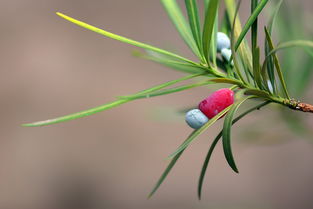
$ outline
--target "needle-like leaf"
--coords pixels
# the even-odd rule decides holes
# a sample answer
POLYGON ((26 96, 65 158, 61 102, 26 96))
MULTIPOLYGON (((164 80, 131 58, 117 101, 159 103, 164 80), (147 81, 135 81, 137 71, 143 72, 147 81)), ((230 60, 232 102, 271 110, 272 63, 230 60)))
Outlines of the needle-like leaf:
POLYGON ((225 118, 224 123, 222 134, 223 138, 223 146, 225 157, 228 163, 233 170, 237 173, 238 173, 238 170, 233 157, 231 145, 231 128, 233 120, 233 117, 236 112, 241 104, 245 102, 247 100, 251 98, 253 98, 253 96, 249 96, 241 100, 233 105, 227 114, 225 118))
POLYGON ((208 68, 204 69, 204 67, 199 65, 195 65, 190 63, 183 62, 172 59, 170 57, 163 55, 162 54, 147 50, 147 53, 145 54, 138 51, 134 51, 133 54, 134 56, 138 57, 155 62, 161 64, 165 66, 181 72, 192 74, 204 72, 208 72, 208 68))
POLYGON ((190 48, 196 56, 202 59, 202 56, 200 52, 195 39, 194 38, 190 28, 185 18, 182 13, 182 12, 177 3, 176 0, 161 0, 161 4, 162 3, 170 18, 173 23, 181 36, 186 43, 190 48))
MULTIPOLYGON (((212 144, 211 144, 202 167, 198 183, 198 198, 201 199, 202 189, 203 184, 205 175, 208 165, 209 162, 213 152, 218 142, 222 136, 223 132, 224 131, 220 131, 220 132, 213 141, 212 144)), ((241 114, 232 121, 232 125, 234 124, 244 117, 248 114, 263 107, 264 106, 270 103, 269 101, 262 103, 247 110, 241 114)))
MULTIPOLYGON (((290 98, 285 81, 281 69, 277 55, 274 52, 272 55, 276 69, 277 73, 283 88, 285 94, 288 99, 290 99, 290 98)), ((273 42, 268 31, 266 27, 265 26, 265 30, 266 38, 268 43, 269 49, 270 51, 274 50, 274 47, 273 42)))
POLYGON ((171 160, 169 164, 157 182, 148 196, 149 199, 156 191, 157 191, 160 186, 164 181, 167 176, 176 163, 177 161, 180 157, 184 151, 186 149, 184 149, 179 153, 172 159, 171 160))
POLYGON ((209 56, 209 50, 211 46, 212 34, 213 34, 215 19, 217 15, 219 0, 210 0, 207 8, 205 14, 205 19, 203 29, 203 36, 202 34, 203 45, 204 55, 206 59, 208 64, 210 63, 209 56))
POLYGON ((180 82, 184 81, 197 77, 205 75, 204 73, 199 73, 197 74, 189 75, 181 78, 164 83, 150 88, 144 90, 139 92, 139 93, 127 96, 124 96, 118 98, 122 98, 126 99, 128 98, 140 96, 155 92, 165 88, 171 86, 180 82))
POLYGON ((235 49, 237 50, 248 31, 257 18, 260 13, 266 5, 268 2, 268 0, 261 0, 257 6, 254 11, 248 19, 245 25, 242 30, 241 34, 239 36, 237 41, 235 45, 235 49))
POLYGON ((202 50, 202 40, 201 36, 200 19, 198 9, 197 1, 195 0, 185 0, 185 3, 188 15, 190 27, 195 41, 196 41, 198 48, 201 53, 202 50))
POLYGON ((93 26, 83 22, 75 19, 63 14, 58 12, 57 15, 75 24, 92 31, 100 34, 107 37, 123 42, 139 47, 145 49, 154 51, 171 57, 186 62, 190 63, 195 64, 194 62, 179 55, 173 53, 156 47, 143 43, 126 38, 109 32, 93 26))

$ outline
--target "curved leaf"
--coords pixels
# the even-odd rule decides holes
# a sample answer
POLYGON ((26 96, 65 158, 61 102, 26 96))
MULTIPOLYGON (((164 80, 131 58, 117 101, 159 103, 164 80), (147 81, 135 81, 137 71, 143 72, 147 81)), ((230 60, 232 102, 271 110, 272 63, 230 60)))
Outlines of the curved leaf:
POLYGON ((190 28, 185 19, 185 18, 182 13, 181 10, 177 4, 176 0, 161 0, 161 2, 174 25, 183 39, 193 52, 193 53, 201 59, 202 59, 202 56, 197 46, 197 45, 190 28))
POLYGON ((207 8, 206 8, 204 25, 203 28, 203 33, 202 37, 203 43, 203 52, 208 64, 210 63, 209 54, 210 46, 211 48, 212 36, 213 32, 215 23, 215 19, 217 15, 219 0, 210 0, 207 8))
POLYGON ((56 14, 61 17, 77 25, 97 33, 110 38, 126 43, 142 48, 149 50, 150 50, 166 55, 177 59, 183 61, 194 64, 196 64, 196 63, 181 56, 173 53, 156 47, 143 43, 126 38, 109 32, 93 26, 83 22, 70 17, 61 13, 57 12, 56 14))
POLYGON ((223 139, 223 144, 224 154, 227 161, 231 168, 237 173, 238 173, 238 170, 233 157, 231 146, 231 141, 230 143, 231 137, 231 128, 234 114, 235 114, 241 104, 247 100, 251 98, 253 98, 253 96, 249 96, 251 97, 247 97, 238 102, 233 105, 227 114, 224 121, 223 129, 222 133, 223 139))
MULTIPOLYGON (((213 152, 218 142, 222 136, 223 132, 221 130, 220 132, 213 141, 209 149, 202 167, 198 183, 198 198, 201 199, 202 189, 203 184, 205 175, 208 165, 209 162, 213 152)), ((255 110, 257 110, 271 102, 267 101, 251 108, 241 114, 232 121, 232 125, 234 124, 247 115, 255 110)))

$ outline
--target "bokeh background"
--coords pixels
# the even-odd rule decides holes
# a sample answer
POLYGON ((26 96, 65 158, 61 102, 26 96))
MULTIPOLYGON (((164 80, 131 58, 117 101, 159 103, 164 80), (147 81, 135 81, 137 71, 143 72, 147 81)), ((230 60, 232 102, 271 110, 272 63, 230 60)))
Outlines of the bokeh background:
MULTIPOLYGON (((21 124, 55 117, 94 107, 113 100, 115 96, 126 95, 157 84, 181 77, 180 73, 151 62, 133 57, 130 52, 136 48, 101 36, 73 25, 55 15, 59 11, 115 33, 191 56, 168 19, 159 1, 93 0, 0 0, 0 94, 1 98, 0 119, 0 209, 96 209, 100 208, 155 209, 205 209, 291 209, 295 208, 312 209, 313 168, 312 164, 313 154, 312 134, 302 135, 293 133, 281 118, 280 109, 275 105, 256 112, 236 125, 233 132, 234 153, 241 173, 235 175, 227 165, 220 145, 216 151, 209 166, 204 187, 203 199, 198 201, 196 195, 197 180, 205 156, 210 143, 221 127, 220 122, 214 126, 188 149, 155 195, 149 200, 147 196, 168 163, 165 159, 185 138, 191 131, 184 123, 183 115, 179 114, 179 110, 193 106, 210 93, 213 89, 201 88, 163 97, 137 101, 82 119, 41 128, 24 128, 21 124)), ((313 4, 311 0, 296 1, 302 14, 312 12, 313 4)), ((249 2, 243 0, 241 18, 245 19, 249 10, 249 2)), ((307 88, 303 97, 313 104, 312 85, 307 88)), ((300 113, 308 127, 312 128, 312 115, 300 113)))

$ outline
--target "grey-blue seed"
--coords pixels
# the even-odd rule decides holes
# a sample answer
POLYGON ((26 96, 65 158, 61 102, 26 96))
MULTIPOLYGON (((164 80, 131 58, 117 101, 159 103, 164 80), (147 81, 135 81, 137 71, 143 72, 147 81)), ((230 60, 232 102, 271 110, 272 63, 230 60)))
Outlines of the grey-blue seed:
POLYGON ((190 127, 194 129, 198 129, 202 127, 205 123, 207 123, 209 119, 198 109, 193 109, 189 111, 186 114, 185 118, 186 122, 190 127))
MULTIPOLYGON (((230 49, 224 48, 221 50, 221 54, 224 59, 228 62, 230 61, 232 55, 232 51, 230 49)), ((232 59, 231 64, 233 67, 233 61, 232 59)))
POLYGON ((220 32, 218 32, 217 35, 217 51, 220 52, 221 52, 221 50, 225 48, 229 49, 230 47, 230 43, 231 45, 229 37, 224 33, 220 32))

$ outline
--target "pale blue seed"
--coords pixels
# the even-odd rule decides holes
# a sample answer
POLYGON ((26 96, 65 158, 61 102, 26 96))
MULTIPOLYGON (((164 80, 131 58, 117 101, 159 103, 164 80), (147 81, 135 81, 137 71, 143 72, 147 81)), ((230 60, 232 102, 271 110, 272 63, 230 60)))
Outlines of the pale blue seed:
MULTIPOLYGON (((225 61, 226 59, 227 63, 228 61, 229 63, 232 55, 232 51, 229 49, 225 48, 221 50, 221 54, 225 61)), ((233 62, 232 60, 230 64, 233 66, 233 62)))
POLYGON ((229 49, 231 44, 230 41, 230 40, 226 34, 221 32, 218 32, 217 35, 217 51, 220 52, 221 52, 221 50, 225 48, 229 49))
POLYGON ((185 118, 186 122, 190 127, 194 129, 198 129, 202 127, 205 123, 207 123, 209 119, 198 109, 193 109, 189 111, 186 114, 185 118))

